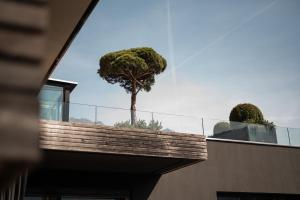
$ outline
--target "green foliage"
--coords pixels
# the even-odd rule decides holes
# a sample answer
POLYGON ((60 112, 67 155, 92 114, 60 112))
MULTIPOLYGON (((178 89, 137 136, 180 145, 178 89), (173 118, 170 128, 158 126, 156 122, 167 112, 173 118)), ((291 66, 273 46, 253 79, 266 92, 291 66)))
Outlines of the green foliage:
POLYGON ((161 123, 161 121, 160 123, 157 119, 157 121, 153 120, 151 120, 148 125, 148 129, 155 130, 161 130, 163 127, 161 123))
POLYGON ((134 48, 113 52, 107 54, 101 57, 100 62, 100 69, 98 69, 98 74, 104 79, 108 82, 112 84, 119 83, 120 86, 124 88, 127 92, 131 93, 135 92, 137 93, 141 90, 147 91, 147 92, 151 90, 151 86, 154 84, 155 80, 154 76, 161 73, 166 69, 167 63, 165 59, 159 54, 151 48, 147 47, 140 48, 134 48))
POLYGON ((147 124, 148 123, 144 120, 137 120, 135 124, 133 126, 129 120, 126 121, 120 122, 115 123, 114 125, 115 127, 124 128, 133 128, 148 129, 158 131, 162 129, 163 127, 161 123, 161 122, 153 120, 152 120, 147 124))
POLYGON ((222 133, 222 132, 230 130, 230 124, 227 122, 217 122, 219 123, 215 124, 213 131, 214 135, 217 134, 222 133))
POLYGON ((114 125, 114 127, 125 128, 135 128, 133 127, 135 126, 131 125, 130 120, 126 120, 128 121, 116 122, 114 125))
POLYGON ((259 108, 252 104, 246 103, 242 104, 239 104, 233 108, 230 114, 230 121, 240 122, 251 123, 260 124, 264 124, 265 121, 262 113, 259 108))
POLYGON ((267 128, 271 129, 275 129, 275 124, 274 123, 267 120, 264 120, 263 122, 263 126, 264 124, 267 128))

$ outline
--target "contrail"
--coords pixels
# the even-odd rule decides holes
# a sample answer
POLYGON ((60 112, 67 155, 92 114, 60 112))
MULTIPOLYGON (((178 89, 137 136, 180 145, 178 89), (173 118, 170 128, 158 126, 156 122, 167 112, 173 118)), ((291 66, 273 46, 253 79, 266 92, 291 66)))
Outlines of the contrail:
MULTIPOLYGON (((208 49, 215 45, 227 37, 231 34, 238 30, 245 25, 251 21, 255 18, 262 14, 273 6, 278 0, 274 0, 269 4, 256 12, 252 15, 244 20, 239 24, 233 27, 228 31, 218 37, 214 40, 198 51, 197 51, 185 59, 174 67, 172 67, 176 69, 174 70, 181 68, 182 66, 200 55, 208 49)), ((158 80, 168 75, 169 74, 165 74, 165 76, 161 76, 158 80)))
POLYGON ((176 114, 178 111, 178 102, 177 86, 176 72, 174 56, 174 48, 173 43, 174 45, 173 37, 172 24, 171 9, 170 4, 170 0, 166 0, 167 16, 167 26, 168 42, 169 56, 171 71, 171 75, 174 87, 173 92, 175 96, 176 102, 176 114))
POLYGON ((173 39, 172 22, 170 6, 170 1, 168 0, 166 0, 167 6, 166 4, 167 12, 167 25, 168 43, 169 57, 170 61, 171 73, 173 81, 177 82, 176 81, 176 71, 175 67, 174 52, 173 39))

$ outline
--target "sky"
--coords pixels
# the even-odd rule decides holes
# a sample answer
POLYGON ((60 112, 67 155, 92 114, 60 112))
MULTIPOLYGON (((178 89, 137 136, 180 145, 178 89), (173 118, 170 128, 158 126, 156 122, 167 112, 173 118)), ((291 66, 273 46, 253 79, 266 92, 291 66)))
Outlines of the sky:
MULTIPOLYGON (((156 82, 149 93, 143 92, 139 93, 137 99, 137 109, 168 113, 181 114, 203 118, 207 121, 217 119, 228 120, 231 109, 239 103, 253 103, 261 109, 266 119, 280 126, 295 127, 300 127, 300 45, 299 41, 300 31, 300 0, 200 0, 125 0, 101 0, 91 14, 51 76, 55 78, 79 82, 71 97, 71 102, 126 108, 130 108, 130 95, 117 84, 113 85, 100 78, 97 72, 99 68, 99 59, 108 52, 137 47, 151 47, 167 59, 168 64, 166 71, 156 77, 156 82)), ((178 119, 179 123, 187 125, 189 120, 178 119)))

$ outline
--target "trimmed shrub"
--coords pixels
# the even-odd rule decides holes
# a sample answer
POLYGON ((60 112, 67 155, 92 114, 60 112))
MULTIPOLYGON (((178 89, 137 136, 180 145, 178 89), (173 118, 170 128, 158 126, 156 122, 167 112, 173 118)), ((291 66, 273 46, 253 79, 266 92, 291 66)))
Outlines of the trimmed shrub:
POLYGON ((219 123, 215 124, 213 131, 214 135, 217 134, 230 130, 230 124, 227 122, 217 122, 219 123))
POLYGON ((260 124, 264 124, 265 122, 263 115, 259 108, 252 104, 248 103, 243 103, 245 104, 239 104, 233 108, 230 114, 230 118, 229 116, 230 121, 240 122, 251 123, 260 124))

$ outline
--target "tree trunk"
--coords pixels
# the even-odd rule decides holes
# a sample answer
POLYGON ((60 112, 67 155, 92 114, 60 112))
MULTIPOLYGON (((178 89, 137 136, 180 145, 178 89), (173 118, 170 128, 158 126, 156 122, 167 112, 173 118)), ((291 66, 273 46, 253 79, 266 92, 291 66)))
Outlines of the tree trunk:
POLYGON ((131 99, 131 109, 130 107, 131 115, 131 125, 135 125, 136 121, 136 96, 137 95, 136 92, 136 83, 134 80, 132 83, 131 99))

